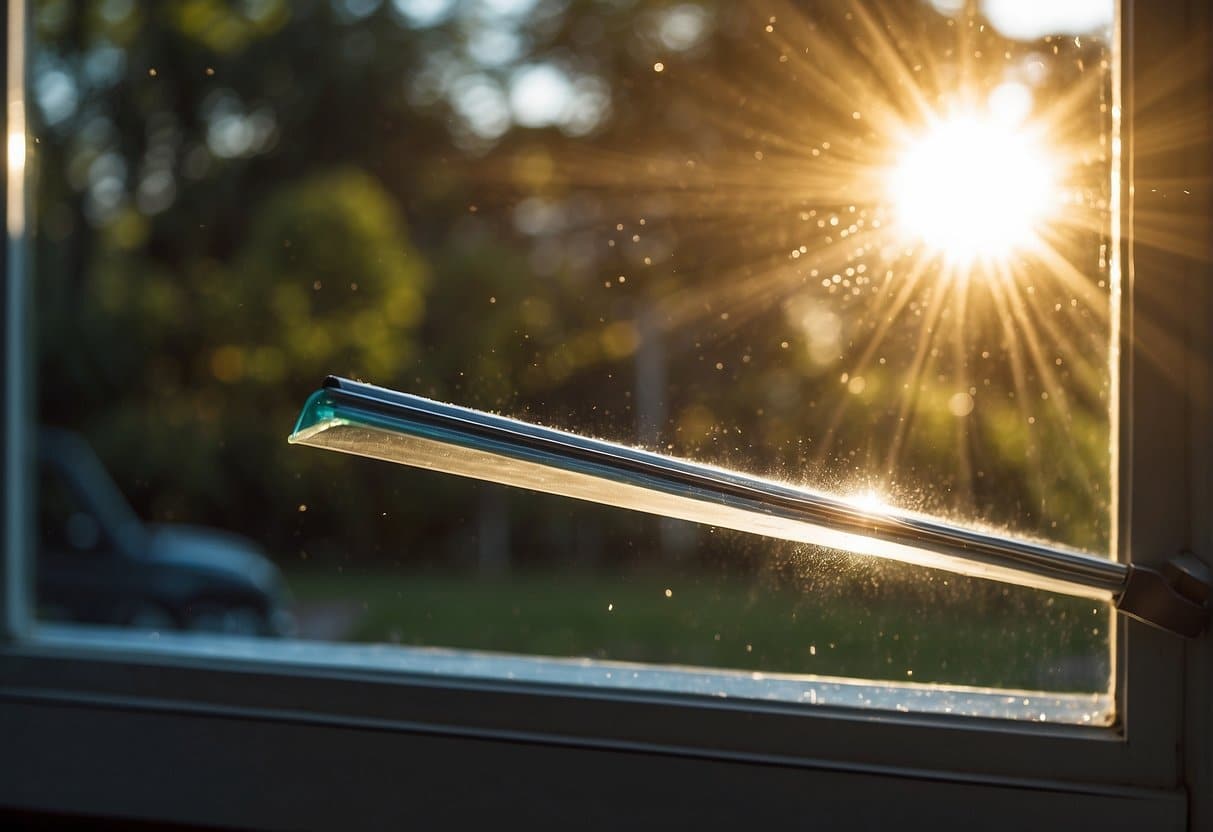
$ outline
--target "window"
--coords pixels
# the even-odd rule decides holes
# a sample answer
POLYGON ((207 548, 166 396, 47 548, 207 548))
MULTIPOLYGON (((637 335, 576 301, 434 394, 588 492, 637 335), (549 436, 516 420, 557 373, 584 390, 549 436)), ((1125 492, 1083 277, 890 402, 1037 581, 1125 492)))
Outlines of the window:
MULTIPOLYGON (((724 669, 718 693, 751 689, 750 672, 1043 691, 1072 703, 1052 717, 1113 721, 1108 588, 1079 586, 1077 598, 851 556, 865 541, 772 533, 764 504, 743 523, 685 511, 659 520, 286 447, 282 440, 306 395, 330 372, 814 490, 831 499, 831 535, 851 503, 911 511, 1013 541, 1036 540, 1086 553, 1099 583, 1121 579, 1107 559, 1112 547, 1112 293, 1115 286, 1112 5, 1084 20, 1044 21, 1027 35, 1002 6, 955 8, 916 1, 813 9, 646 4, 626 9, 459 3, 420 23, 408 3, 237 13, 205 21, 117 6, 93 20, 55 6, 36 12, 31 75, 38 157, 38 421, 77 431, 93 446, 149 531, 143 573, 236 532, 279 570, 286 592, 246 586, 240 594, 287 607, 302 637, 724 669), (333 54, 315 63, 293 46, 319 38, 333 54), (196 50, 194 69, 167 58, 196 50), (490 28, 513 45, 485 47, 490 28)), ((158 590, 106 618, 189 622, 228 590, 199 584, 197 600, 158 590)), ((799 702, 832 698, 805 684, 788 694, 799 702)), ((1026 715, 1050 718, 1039 697, 1027 696, 1026 715)))
MULTIPOLYGON (((903 719, 894 713, 874 716, 846 708, 804 708, 777 701, 762 706, 746 698, 764 698, 746 693, 716 701, 660 692, 663 683, 654 681, 627 690, 569 685, 576 680, 555 677, 556 685, 530 684, 535 678, 511 685, 508 680, 486 681, 484 673, 461 673, 457 662, 441 667, 444 654, 434 654, 436 667, 424 669, 395 658, 403 654, 379 647, 348 648, 360 652, 356 664, 335 664, 323 648, 289 641, 270 649, 272 643, 210 637, 123 638, 111 632, 40 627, 23 636, 28 616, 21 614, 28 588, 20 583, 20 563, 27 561, 29 551, 20 544, 21 488, 6 488, 9 567, 6 575, 6 613, 16 637, 4 650, 4 719, 23 720, 11 753, 22 753, 36 761, 31 771, 44 762, 44 742, 68 736, 74 725, 95 739, 126 737, 145 752, 156 748, 155 736, 176 733, 185 747, 196 751, 208 730, 216 730, 236 745, 247 743, 254 734, 265 740, 257 758, 300 771, 289 762, 289 748, 315 740, 331 754, 367 754, 366 760, 396 756, 404 748, 433 763, 422 777, 432 784, 446 782, 452 771, 445 762, 475 749, 477 753, 467 757, 475 771, 491 779, 503 770, 554 776, 553 783, 567 787, 567 779, 556 772, 594 771, 638 789, 636 776, 668 777, 676 794, 688 789, 699 775, 724 778, 751 796, 764 795, 776 814, 784 814, 799 802, 791 796, 808 783, 808 792, 815 797, 827 798, 824 805, 837 808, 841 796, 858 794, 866 783, 901 806, 921 805, 921 793, 913 798, 897 789, 905 776, 929 777, 924 793, 955 798, 954 807, 972 806, 981 801, 1010 810, 1008 817, 1050 805, 1051 818, 1138 818, 1142 823, 1182 825, 1190 807, 1197 822, 1203 809, 1199 801, 1190 805, 1172 791, 1178 783, 1192 785, 1194 794, 1201 775, 1199 749, 1208 747, 1199 722, 1191 717, 1180 727, 1171 717, 1179 713, 1196 713, 1191 703, 1200 686, 1185 692, 1182 687, 1184 642, 1133 623, 1118 626, 1114 641, 1108 610, 1096 608, 1101 627, 1087 643, 1088 656, 1103 656, 1108 663, 1087 668, 1088 691, 1106 690, 1109 676, 1115 674, 1115 708, 1100 706, 1094 712, 1096 726, 1059 728, 948 717, 947 713, 903 719), (1031 798, 1018 806, 1005 787, 1013 779, 1022 784, 1031 798), (1067 799, 1051 803, 1042 786, 1047 778, 1067 799), (1173 751, 1181 737, 1192 760, 1178 761, 1173 751), (231 716, 246 720, 247 728, 239 730, 231 716), (1099 725, 1107 714, 1116 714, 1112 725, 1099 725), (754 765, 762 760, 776 767, 754 765)), ((1175 472, 1195 473, 1196 478, 1209 469, 1199 454, 1199 404, 1186 391, 1199 388, 1197 364, 1189 359, 1207 353, 1187 335, 1204 331, 1199 304, 1186 302, 1200 296, 1201 267, 1175 253, 1175 246, 1164 247, 1157 236, 1147 249, 1152 221, 1148 196, 1136 203, 1126 261, 1133 265, 1135 282, 1128 285, 1132 304, 1125 332, 1139 335, 1160 321, 1187 322, 1151 332, 1152 337, 1124 340, 1129 371, 1121 377, 1127 393, 1119 400, 1114 381, 1108 381, 1109 402, 1124 401, 1124 471, 1119 492, 1123 531, 1113 532, 1110 503, 1113 492, 1092 487, 1085 531, 1094 535, 1091 541, 1070 536, 1079 532, 1053 532, 1052 521, 1060 516, 1034 510, 1003 522, 1018 524, 1018 532, 1051 537, 1054 543, 1131 554, 1134 564, 1160 565, 1186 547, 1201 549, 1203 514, 1186 506, 1198 506, 1199 488, 1175 472), (1158 354, 1146 354, 1145 341, 1167 359, 1167 348, 1183 361, 1153 360, 1158 354), (1191 368, 1181 385, 1167 374, 1181 367, 1191 368), (1140 407, 1136 403, 1172 402, 1175 408, 1140 407), (1163 282, 1148 285, 1144 275, 1153 275, 1163 282), (1172 341, 1161 336, 1182 332, 1172 341), (1048 527, 1030 526, 1047 519, 1048 527)), ((172 386, 190 372, 208 373, 217 384, 251 384, 262 372, 272 376, 276 365, 270 352, 259 353, 247 344, 222 344, 199 352, 195 367, 169 367, 157 363, 170 352, 155 352, 149 365, 159 375, 141 380, 120 379, 129 396, 124 402, 137 402, 141 395, 159 406, 154 419, 189 424, 188 434, 202 446, 208 441, 205 430, 191 433, 197 427, 170 394, 155 398, 157 391, 180 390, 172 386)), ((1147 105, 1159 108, 1149 122, 1163 124, 1168 100, 1206 101, 1209 95, 1203 81, 1181 76, 1172 86, 1145 86, 1138 72, 1144 55, 1154 54, 1186 25, 1196 25, 1176 12, 1174 18, 1160 14, 1148 21, 1139 20, 1130 8, 1122 10, 1127 76, 1125 118, 1132 127, 1146 124, 1147 105), (1151 97, 1134 96, 1149 89, 1151 97)), ((216 807, 184 813, 173 802, 182 798, 181 787, 174 781, 162 803, 159 798, 138 798, 113 783, 91 790, 76 781, 69 782, 68 804, 83 811, 181 819, 207 819, 209 822, 277 822, 286 817, 304 816, 271 814, 270 800, 254 801, 245 812, 216 807)), ((298 339, 300 355, 316 350, 336 334, 353 333, 350 349, 356 353, 359 344, 372 344, 381 335, 374 322, 358 316, 354 301, 332 327, 309 327, 316 315, 309 299, 303 306, 292 307, 298 301, 298 291, 223 297, 228 286, 221 281, 207 284, 207 273, 196 275, 200 285, 213 287, 226 311, 214 324, 237 326, 250 301, 280 303, 280 308, 298 308, 300 326, 291 336, 298 339)), ((232 151, 227 163, 240 164, 239 159, 281 127, 273 123, 276 114, 246 107, 256 103, 217 95, 211 103, 206 139, 209 154, 232 151)), ((286 212, 298 211, 296 222, 306 226, 309 216, 331 217, 334 213, 356 218, 359 210, 380 204, 367 178, 325 179, 284 196, 278 205, 286 212), (332 201, 340 210, 326 212, 322 206, 332 201)), ((544 66, 530 66, 516 74, 516 101, 506 101, 503 119, 516 120, 527 129, 544 130, 545 123, 576 135, 592 118, 585 113, 539 114, 536 101, 549 101, 553 84, 591 84, 586 78, 562 81, 544 66)), ((99 277, 122 306, 125 302, 144 310, 143 304, 167 304, 185 325, 192 314, 203 315, 205 306, 171 298, 173 283, 163 277, 151 276, 135 293, 125 284, 121 265, 129 254, 122 240, 133 240, 141 233, 138 228, 112 228, 118 250, 112 273, 99 277)), ((1206 163, 1198 152, 1138 152, 1147 144, 1131 142, 1126 150, 1134 183, 1172 181, 1192 176, 1194 182, 1206 163)), ((399 470, 371 463, 356 464, 330 454, 331 460, 313 465, 330 465, 329 499, 356 502, 362 497, 360 482, 378 483, 390 495, 392 478, 399 470)), ((107 159, 103 153, 88 167, 96 166, 97 183, 129 177, 140 189, 131 197, 139 213, 155 217, 165 212, 153 210, 167 187, 163 177, 143 188, 156 171, 140 169, 137 173, 120 171, 120 159, 107 159)), ((488 152, 481 146, 493 136, 494 124, 475 122, 492 112, 491 75, 466 81, 468 100, 480 103, 454 115, 469 119, 455 124, 469 132, 461 140, 478 152, 488 152)), ((1063 633, 1056 627, 1061 614, 1049 611, 1043 597, 1026 592, 1011 601, 1008 627, 1018 632, 1063 633)), ((936 140, 952 150, 968 143, 978 126, 962 120, 948 128, 953 133, 911 144, 897 180, 915 181, 917 158, 940 153, 936 140), (966 136, 956 140, 957 129, 966 136)), ((241 261, 244 275, 262 267, 273 273, 297 254, 282 252, 315 242, 305 234, 301 238, 283 237, 282 229, 271 224, 260 231, 274 246, 266 246, 266 259, 241 261)), ((188 502, 182 502, 169 473, 150 471, 144 489, 159 501, 161 513, 143 517, 144 523, 175 516, 189 520, 188 502)), ((404 276, 416 266, 415 257, 383 266, 386 291, 379 305, 409 319, 419 299, 390 291, 408 283, 404 276)), ((19 482, 21 457, 14 453, 22 428, 20 373, 9 373, 9 432, 5 435, 10 483, 19 482)), ((501 491, 468 491, 484 502, 477 510, 482 536, 504 527, 501 517, 516 517, 520 509, 513 496, 501 497, 501 491)), ((673 604, 689 587, 710 598, 729 582, 698 582, 686 577, 695 566, 673 560, 673 570, 682 570, 680 585, 661 588, 658 598, 673 604)), ((359 4, 335 4, 333 15, 344 16, 342 25, 353 27, 340 48, 351 57, 367 53, 366 40, 354 36, 363 15, 359 4)), ((54 798, 23 775, 7 787, 9 803, 47 808, 54 798)), ((511 206, 512 221, 531 228, 552 221, 551 207, 544 196, 511 206)), ((231 411, 212 412, 209 418, 254 422, 270 409, 264 400, 234 398, 231 411)), ((601 522, 605 514, 575 513, 561 504, 537 498, 532 517, 565 512, 572 529, 601 522)), ((839 377, 837 390, 844 397, 872 396, 881 388, 877 375, 839 377)), ((355 243, 342 250, 333 270, 345 267, 361 253, 357 235, 383 232, 371 221, 366 227, 342 226, 343 234, 355 243)), ((682 43, 679 33, 696 25, 689 22, 696 14, 689 6, 676 8, 689 17, 676 25, 665 20, 656 28, 664 49, 678 51, 666 42, 682 43)), ((509 402, 475 401, 474 396, 491 396, 492 366, 468 383, 466 402, 505 409, 509 402)), ((973 257, 962 249, 971 234, 960 240, 948 236, 950 231, 917 226, 913 233, 943 247, 959 245, 952 257, 973 257)), ((21 332, 12 314, 14 295, 9 295, 6 357, 20 367, 29 355, 12 336, 21 332)), ((955 615, 950 626, 959 632, 973 628, 974 610, 988 612, 995 601, 989 594, 968 611, 950 612, 938 619, 947 627, 947 614, 955 615)), ((680 57, 646 63, 644 79, 664 84, 675 78, 680 57)), ((289 482, 282 485, 297 518, 309 520, 326 509, 326 500, 294 499, 289 482)), ((469 219, 460 228, 469 229, 474 241, 481 218, 492 215, 492 204, 456 200, 469 219)), ((1201 657, 1207 653, 1207 637, 1189 643, 1189 679, 1207 679, 1201 657)), ((685 527, 657 523, 650 532, 676 550, 685 527)), ((605 321, 594 349, 606 350, 616 336, 626 342, 631 337, 605 321)), ((187 443, 174 444, 165 458, 187 469, 194 450, 187 443)), ((485 568, 501 568, 493 563, 501 548, 465 546, 485 568)), ((821 317, 822 309, 792 309, 780 305, 776 311, 786 320, 821 317)), ((1013 684, 1008 676, 973 678, 977 685, 1043 688, 1044 684, 1013 684)), ((594 802, 585 789, 570 788, 555 805, 572 808, 576 801, 594 802)), ((215 754, 194 764, 201 771, 210 765, 240 765, 230 752, 215 754)), ((953 418, 962 419, 969 402, 956 393, 946 397, 947 411, 953 418)), ((941 26, 955 10, 945 4, 916 7, 920 13, 937 15, 941 26)), ((154 442, 154 433, 127 432, 127 449, 154 442)), ((107 187, 87 186, 95 203, 87 211, 103 211, 107 187)), ((422 479, 425 491, 458 488, 441 477, 422 479)), ((519 163, 524 174, 542 167, 532 148, 519 163)), ((780 158, 770 147, 749 153, 756 165, 780 158)), ((365 533, 366 546, 374 548, 376 538, 373 528, 350 528, 351 541, 365 533)), ((440 181, 427 183, 442 196, 442 164, 435 164, 426 175, 440 181)), ((385 792, 367 780, 367 794, 379 795, 370 805, 382 810, 385 792)), ((939 605, 939 595, 919 599, 920 617, 939 605)), ((766 26, 774 36, 791 17, 778 13, 766 26)), ((422 816, 438 812, 443 808, 433 798, 422 798, 422 816)), ((488 600, 465 594, 445 597, 452 605, 488 600)), ((1194 224, 1208 220, 1201 208, 1182 209, 1194 224)), ((773 689, 783 680, 751 679, 758 688, 773 689)), ((483 785, 479 796, 490 801, 498 793, 494 785, 483 785)), ((712 460, 744 468, 745 461, 723 455, 712 460)), ((425 520, 426 509, 414 509, 406 500, 398 510, 415 510, 414 519, 425 520)), ((688 372, 683 381, 690 386, 711 387, 688 372)), ((803 360, 813 361, 812 344, 801 344, 803 360)), ((9 201, 10 238, 19 239, 9 201)), ((388 6, 366 5, 369 14, 386 14, 388 6)), ((921 188, 906 188, 903 197, 912 203, 921 188)), ((518 668, 541 668, 542 662, 519 660, 518 668)), ((326 278, 314 278, 312 292, 323 292, 326 278)), ((647 801, 628 790, 631 806, 641 806, 647 801)), ((468 305, 481 291, 465 292, 458 297, 468 305)), ((747 667, 731 657, 719 662, 724 667, 747 667)), ((972 582, 971 593, 986 593, 988 584, 972 582)), ((1027 647, 1026 653, 1040 653, 1048 649, 1047 643, 1027 647)), ((490 305, 508 303, 507 297, 489 294, 490 305)), ((808 331, 832 328, 819 321, 808 323, 808 331)), ((782 671, 777 653, 762 658, 782 671)), ((149 65, 148 78, 160 78, 163 69, 149 65)), ((557 421, 551 414, 529 414, 534 420, 557 421)), ((1114 354, 1118 343, 1110 334, 1104 344, 1114 354)), ((429 26, 433 21, 408 18, 411 26, 429 26)), ((9 267, 14 268, 13 258, 21 248, 9 245, 9 267)), ((867 811, 852 804, 848 816, 854 818, 867 811)), ((97 59, 104 78, 105 61, 114 59, 113 53, 97 59)), ((358 790, 348 785, 342 787, 342 796, 352 797, 358 790)), ((741 372, 730 379, 738 388, 746 382, 741 372)), ((110 188, 110 196, 121 206, 125 197, 110 188)), ((1096 432, 1111 436, 1115 420, 1096 432)), ((725 371, 712 364, 704 379, 725 371)), ((915 690, 908 685, 894 686, 898 695, 915 690)), ((283 447, 278 452, 298 456, 302 450, 283 447)), ((419 6, 392 4, 420 15, 419 6)), ((489 343, 483 354, 493 357, 497 344, 489 343)), ((1091 232, 1117 239, 1109 228, 1091 232)), ((325 253, 325 247, 312 247, 313 259, 325 253)), ((1032 716, 1028 709, 999 715, 1032 716)), ((21 281, 9 281, 10 292, 20 290, 21 281)), ((957 517, 957 506, 937 507, 957 517)), ((644 229, 660 224, 646 215, 644 229)), ((925 462, 921 477, 935 477, 925 462)), ((881 678, 880 671, 864 670, 863 675, 881 678)), ((603 383, 604 398, 612 394, 611 384, 603 383)), ((234 448, 230 457, 239 461, 242 448, 234 448)), ((1110 487, 1114 479, 1110 462, 1106 475, 1110 487)), ((53 253, 69 257, 68 245, 53 253)), ((734 310, 711 311, 715 319, 734 310)), ((1004 692, 999 696, 1013 702, 1017 696, 1004 692)), ((154 237, 135 245, 154 245, 154 237)), ((486 164, 486 177, 491 179, 492 165, 486 164)), ((661 675, 661 668, 649 670, 655 678, 661 675)), ((148 124, 149 148, 154 125, 148 124)), ((1054 689, 1068 690, 1071 680, 1054 689)), ((290 399, 296 408, 303 395, 290 399)), ((605 413, 601 426, 612 424, 605 413)), ((864 122, 863 110, 853 121, 864 122)), ((961 523, 975 515, 959 515, 961 523)), ((236 507, 256 512, 257 506, 236 507)), ((371 286, 348 289, 351 294, 371 286)), ((607 292, 623 287, 615 282, 607 292)), ((927 679, 956 683, 957 679, 927 679)), ((742 555, 757 560, 758 553, 742 555)), ((983 241, 987 248, 998 241, 983 241)))

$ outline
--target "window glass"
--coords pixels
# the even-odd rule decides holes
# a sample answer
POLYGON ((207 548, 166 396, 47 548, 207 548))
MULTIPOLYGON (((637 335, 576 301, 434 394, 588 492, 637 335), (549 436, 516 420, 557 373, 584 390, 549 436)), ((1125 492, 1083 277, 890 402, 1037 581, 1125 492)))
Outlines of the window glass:
POLYGON ((45 551, 53 550, 65 553, 89 553, 97 550, 102 541, 102 532, 94 514, 81 504, 62 479, 49 472, 40 472, 40 494, 38 528, 40 546, 45 551))
POLYGON ((39 607, 79 621, 746 670, 1082 694, 1085 718, 1108 719, 1111 614, 1105 605, 289 446, 285 440, 306 397, 330 373, 1103 556, 1113 552, 1112 301, 1117 279, 1114 209, 1113 5, 957 0, 817 3, 629 2, 568 3, 557 0, 367 0, 156 3, 35 3, 31 95, 34 104, 39 422, 74 432, 124 506, 130 564, 108 602, 63 602, 42 551, 39 607))

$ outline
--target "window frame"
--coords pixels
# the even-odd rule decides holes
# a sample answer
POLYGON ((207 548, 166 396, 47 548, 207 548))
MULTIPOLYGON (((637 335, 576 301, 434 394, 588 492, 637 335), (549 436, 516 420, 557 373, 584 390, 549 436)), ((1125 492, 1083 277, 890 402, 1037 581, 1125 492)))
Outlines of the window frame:
MULTIPOLYGON (((733 800, 792 811, 813 800, 853 801, 854 818, 867 817, 860 797, 886 799, 888 811, 920 811, 937 798, 1013 823, 1049 805, 1056 823, 1075 811, 1121 824, 1134 817, 1158 821, 1152 828, 1213 828, 1213 717, 1206 707, 1213 684, 1213 637, 1185 641, 1118 615, 1114 653, 1118 721, 1111 727, 1066 726, 949 716, 716 700, 664 694, 439 677, 84 644, 40 635, 29 627, 30 396, 26 259, 23 234, 9 233, 3 254, 4 472, 3 569, 0 573, 0 768, 0 806, 198 823, 308 827, 330 816, 308 794, 328 787, 337 807, 366 800, 363 819, 412 801, 440 820, 435 794, 447 794, 462 765, 481 780, 450 808, 471 817, 481 801, 503 801, 503 811, 530 812, 537 804, 568 813, 595 799, 568 779, 578 770, 623 785, 644 777, 668 776, 670 793, 717 805, 723 797, 704 793, 697 782, 741 783, 733 800), (409 768, 411 788, 387 778, 327 781, 332 772, 299 750, 313 747, 330 759, 361 759, 409 768), (171 781, 149 790, 141 779, 175 765, 206 776, 204 787, 171 781), (276 783, 260 792, 247 784, 265 780, 271 760, 276 783), (434 766, 407 767, 411 755, 424 755, 434 766), (149 769, 146 753, 165 761, 149 769), (93 782, 87 770, 107 772, 93 782), (71 749, 70 765, 57 752, 71 749)), ((1131 183, 1182 177, 1207 184, 1213 169, 1206 144, 1154 156, 1139 152, 1132 129, 1175 107, 1156 71, 1178 41, 1213 34, 1213 14, 1203 0, 1184 0, 1149 9, 1142 0, 1121 0, 1119 23, 1123 125, 1122 244, 1119 548, 1122 559, 1156 568, 1183 550, 1213 557, 1213 514, 1204 509, 1213 490, 1213 443, 1208 400, 1213 387, 1213 294, 1209 265, 1135 244, 1138 213, 1159 207, 1131 183)), ((1211 239, 1209 193, 1198 190, 1190 210, 1196 232, 1211 239)), ((619 791, 618 810, 656 809, 659 801, 619 791)), ((1206 123, 1213 90, 1208 65, 1195 83, 1206 123)), ((9 0, 6 23, 22 29, 25 0, 9 0)), ((6 128, 21 116, 9 100, 6 128)), ((4 60, 4 89, 15 69, 4 60)))

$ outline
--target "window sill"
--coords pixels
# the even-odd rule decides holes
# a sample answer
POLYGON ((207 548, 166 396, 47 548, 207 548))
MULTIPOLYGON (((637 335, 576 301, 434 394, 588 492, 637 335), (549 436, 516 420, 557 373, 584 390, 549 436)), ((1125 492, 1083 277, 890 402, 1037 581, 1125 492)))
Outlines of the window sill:
POLYGON ((801 674, 785 674, 520 655, 426 647, 354 644, 155 632, 57 625, 40 627, 29 643, 54 654, 83 650, 106 656, 157 661, 200 662, 221 661, 247 667, 302 668, 323 672, 356 672, 385 677, 396 676, 420 682, 450 681, 523 688, 539 686, 592 695, 651 695, 678 701, 726 701, 739 707, 759 703, 1019 721, 1072 725, 1108 726, 1115 707, 1111 694, 1058 693, 948 685, 885 682, 801 674))
MULTIPOLYGON (((841 693, 878 692, 879 686, 834 680, 786 679, 590 662, 542 660, 447 651, 208 638, 57 627, 37 629, 26 641, 0 648, 0 732, 7 736, 0 763, 16 776, 0 784, 0 805, 222 824, 233 820, 275 826, 351 825, 337 814, 355 806, 446 822, 488 810, 525 814, 538 806, 572 819, 604 799, 623 817, 679 817, 692 804, 712 826, 742 805, 761 816, 764 806, 800 807, 814 817, 890 819, 905 811, 921 819, 931 806, 952 821, 980 812, 1006 828, 1022 828, 1048 802, 1050 821, 1102 818, 1111 824, 1132 817, 1155 828, 1183 828, 1185 799, 1170 783, 1142 784, 1132 747, 1118 728, 1017 721, 943 713, 912 713, 740 697, 747 684, 841 693), (150 772, 179 764, 202 778, 198 783, 159 779, 150 772), (635 672, 679 690, 639 690, 618 674, 635 672), (460 782, 468 789, 466 800, 441 801, 430 792, 448 792, 460 782), (318 767, 327 772, 322 799, 305 785, 316 782, 318 767), (659 771, 661 798, 645 797, 659 771), (152 779, 165 788, 151 795, 140 784, 152 779), (704 695, 722 686, 734 686, 727 697, 704 695)), ((889 685, 880 695, 903 694, 915 686, 889 685)), ((961 702, 973 692, 948 691, 961 702)))
POLYGON ((1037 778, 1046 758, 1050 777, 1107 785, 1134 782, 1135 748, 1117 727, 1016 720, 1005 716, 1038 715, 1045 706, 1097 711, 1107 706, 1091 696, 1071 697, 908 685, 877 685, 846 680, 771 676, 572 660, 542 659, 439 650, 139 633, 71 627, 38 628, 26 641, 0 648, 0 701, 85 705, 99 709, 209 715, 309 725, 340 725, 391 731, 632 750, 842 770, 912 771, 914 776, 979 782, 1037 778), (913 713, 895 709, 913 698, 913 713))

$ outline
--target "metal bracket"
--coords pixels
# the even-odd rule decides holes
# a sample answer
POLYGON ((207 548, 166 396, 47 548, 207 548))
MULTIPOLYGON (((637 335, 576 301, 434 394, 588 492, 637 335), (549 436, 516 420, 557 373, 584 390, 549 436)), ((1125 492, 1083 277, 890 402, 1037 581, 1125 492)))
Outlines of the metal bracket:
POLYGON ((1196 637, 1204 630, 1209 616, 1209 598, 1211 586, 1211 576, 1209 568, 1192 554, 1184 552, 1158 570, 1130 564, 1124 589, 1116 599, 1116 606, 1119 611, 1137 620, 1186 637, 1196 637))

